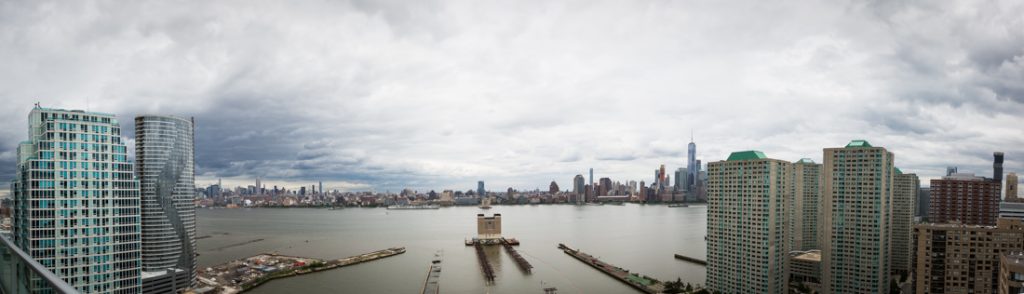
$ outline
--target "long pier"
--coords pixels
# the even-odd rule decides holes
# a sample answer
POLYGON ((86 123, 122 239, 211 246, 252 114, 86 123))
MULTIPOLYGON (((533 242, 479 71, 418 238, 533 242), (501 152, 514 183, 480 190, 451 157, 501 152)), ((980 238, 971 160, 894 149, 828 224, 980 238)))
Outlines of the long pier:
POLYGON ((507 252, 513 259, 519 267, 522 270, 528 274, 531 274, 533 266, 524 258, 522 257, 512 245, 512 243, 502 237, 501 243, 507 252))
POLYGON ((677 259, 686 261, 705 266, 707 265, 707 261, 699 259, 682 255, 678 254, 674 254, 675 258, 677 259))
POLYGON ((310 258, 287 256, 269 253, 261 254, 215 266, 207 270, 200 270, 197 278, 201 285, 213 287, 220 293, 241 293, 252 289, 272 280, 323 271, 357 264, 406 253, 405 247, 394 247, 340 259, 327 261, 310 258))
POLYGON ((493 283, 495 278, 494 271, 491 265, 488 260, 481 244, 479 243, 475 243, 474 246, 476 250, 477 256, 481 266, 485 279, 489 283, 493 283))
POLYGON ((649 277, 640 275, 635 273, 631 273, 627 270, 604 262, 596 258, 577 249, 573 249, 563 244, 559 244, 559 249, 561 249, 567 254, 614 278, 642 292, 652 294, 662 293, 665 289, 665 285, 661 282, 649 277))
POLYGON ((436 254, 434 259, 431 265, 428 269, 427 277, 424 284, 421 294, 439 294, 439 284, 441 269, 441 259, 440 254, 436 254))

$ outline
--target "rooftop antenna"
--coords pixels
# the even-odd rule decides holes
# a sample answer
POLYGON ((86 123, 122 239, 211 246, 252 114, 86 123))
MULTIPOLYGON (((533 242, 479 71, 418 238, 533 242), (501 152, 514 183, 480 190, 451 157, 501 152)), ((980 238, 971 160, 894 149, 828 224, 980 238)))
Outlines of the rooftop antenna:
POLYGON ((35 108, 41 108, 40 103, 41 102, 37 102, 34 104, 35 108))
POLYGON ((691 127, 691 142, 693 142, 693 130, 691 127))

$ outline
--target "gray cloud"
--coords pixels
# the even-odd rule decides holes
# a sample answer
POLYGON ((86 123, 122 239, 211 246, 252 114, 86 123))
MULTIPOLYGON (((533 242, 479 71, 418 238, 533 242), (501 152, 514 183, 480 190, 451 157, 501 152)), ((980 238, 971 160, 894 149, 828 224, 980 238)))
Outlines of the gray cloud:
POLYGON ((77 2, 13 1, 0 4, 0 134, 0 181, 13 177, 16 144, 26 137, 26 115, 36 100, 49 107, 80 108, 117 113, 131 138, 131 117, 146 112, 196 117, 198 174, 201 185, 219 178, 247 182, 256 176, 287 186, 321 181, 342 189, 470 189, 482 178, 491 189, 545 187, 552 178, 563 185, 588 168, 615 179, 646 179, 660 163, 673 169, 683 164, 690 129, 694 130, 700 158, 707 162, 725 158, 733 150, 759 149, 778 159, 821 158, 821 148, 839 146, 856 137, 893 150, 902 169, 929 177, 939 176, 947 164, 987 175, 993 150, 1007 151, 1007 171, 1024 171, 1024 162, 1013 151, 1024 145, 1024 17, 1024 6, 1017 2, 802 1, 770 4, 753 1, 691 1, 482 3, 454 1, 218 2, 77 2))

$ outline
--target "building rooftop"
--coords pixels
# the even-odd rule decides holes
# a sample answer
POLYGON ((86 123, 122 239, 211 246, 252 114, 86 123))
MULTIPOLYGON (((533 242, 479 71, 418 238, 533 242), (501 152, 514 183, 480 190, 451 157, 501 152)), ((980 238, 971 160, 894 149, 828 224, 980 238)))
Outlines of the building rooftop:
POLYGON ((116 116, 115 114, 99 112, 90 111, 76 110, 70 110, 57 108, 37 107, 33 109, 33 111, 37 110, 42 111, 59 112, 78 113, 92 115, 104 116, 108 116, 112 117, 116 116))
POLYGON ((739 151, 731 153, 727 160, 728 161, 753 160, 758 159, 765 159, 766 157, 763 152, 759 151, 751 150, 746 151, 739 151))
POLYGON ((856 139, 858 140, 853 140, 845 146, 847 147, 845 148, 867 147, 873 147, 868 141, 860 139, 856 139))
POLYGON ((796 163, 807 164, 815 164, 815 163, 812 159, 808 158, 801 158, 801 159, 796 162, 796 163))

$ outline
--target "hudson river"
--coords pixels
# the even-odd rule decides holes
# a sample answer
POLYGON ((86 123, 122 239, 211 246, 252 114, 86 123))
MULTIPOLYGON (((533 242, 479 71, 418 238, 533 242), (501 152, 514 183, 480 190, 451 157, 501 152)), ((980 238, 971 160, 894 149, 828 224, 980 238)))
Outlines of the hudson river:
POLYGON ((434 253, 444 251, 440 284, 442 293, 542 293, 544 287, 557 287, 559 293, 640 293, 556 249, 559 242, 579 249, 620 267, 665 281, 678 278, 691 283, 705 283, 705 269, 701 266, 674 259, 674 253, 705 259, 706 206, 672 208, 662 205, 627 204, 596 206, 544 205, 532 206, 496 206, 488 211, 473 207, 452 207, 435 210, 386 210, 382 208, 348 208, 335 210, 306 208, 284 209, 198 209, 198 236, 211 236, 198 240, 200 268, 264 252, 328 259, 335 259, 396 246, 405 246, 408 253, 349 267, 272 281, 255 289, 249 293, 419 293, 434 253), (488 247, 486 251, 496 272, 495 284, 486 285, 473 247, 464 246, 464 240, 475 235, 477 213, 502 213, 502 231, 504 236, 518 239, 522 243, 517 249, 534 267, 532 274, 523 274, 501 246, 488 247))

